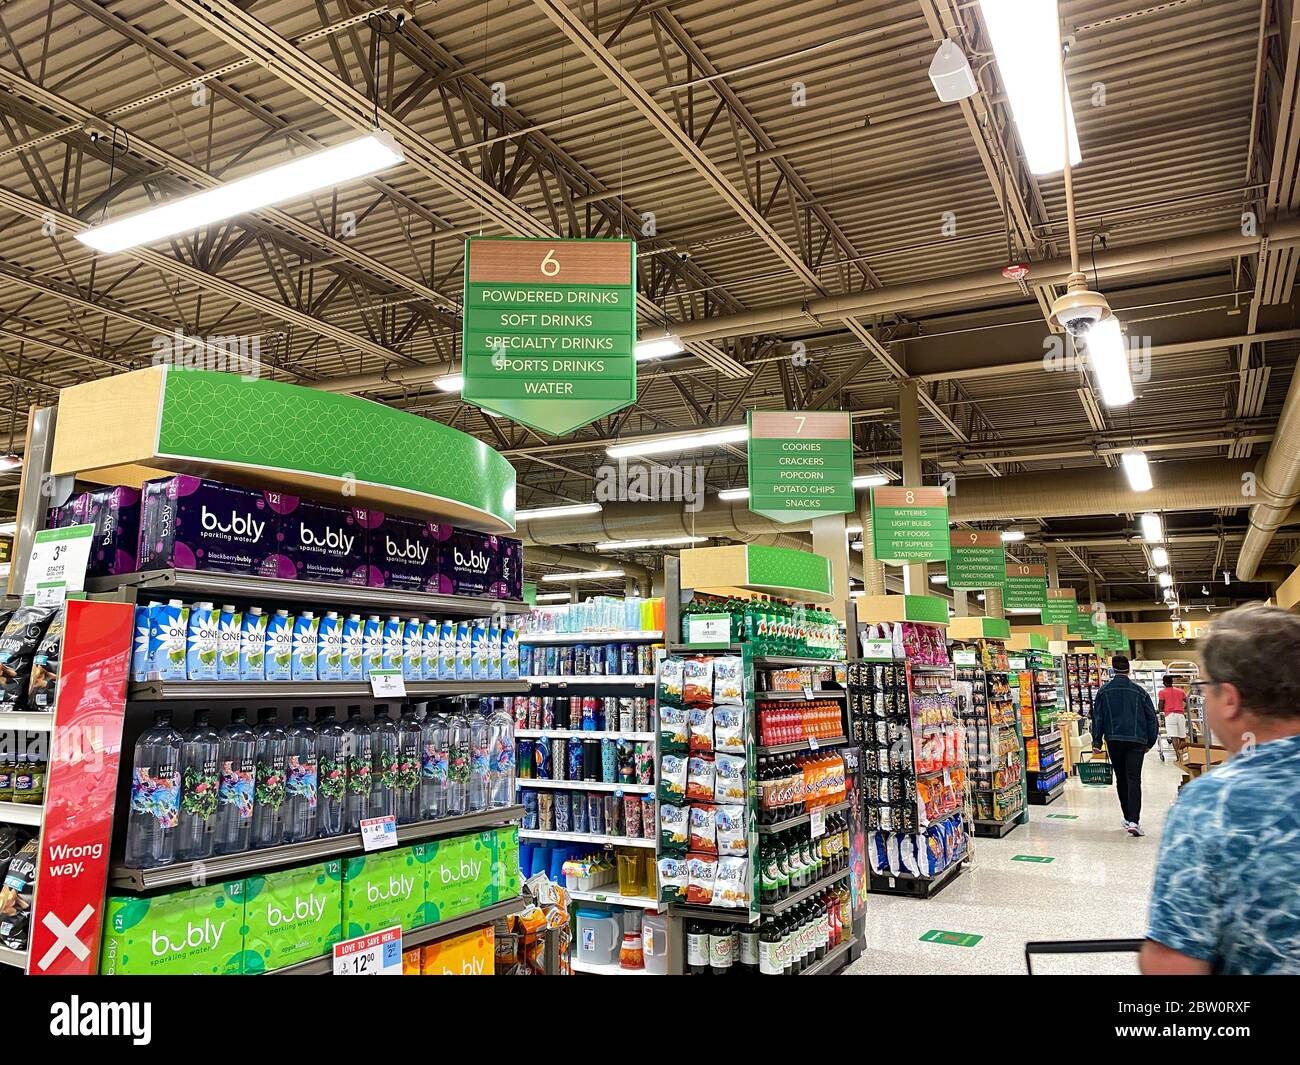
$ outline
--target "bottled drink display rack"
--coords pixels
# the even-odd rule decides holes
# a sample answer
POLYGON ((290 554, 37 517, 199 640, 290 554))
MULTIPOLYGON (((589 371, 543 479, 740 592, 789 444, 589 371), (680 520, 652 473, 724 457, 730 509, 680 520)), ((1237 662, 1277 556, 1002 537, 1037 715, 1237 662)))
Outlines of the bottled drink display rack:
POLYGON ((1026 751, 1026 800, 1032 805, 1049 805, 1063 793, 1066 779, 1061 726, 1056 716, 1063 710, 1061 699, 1061 676, 1056 656, 1036 648, 1014 653, 1013 666, 1023 663, 1022 668, 1013 670, 1018 682, 1020 723, 1026 751))

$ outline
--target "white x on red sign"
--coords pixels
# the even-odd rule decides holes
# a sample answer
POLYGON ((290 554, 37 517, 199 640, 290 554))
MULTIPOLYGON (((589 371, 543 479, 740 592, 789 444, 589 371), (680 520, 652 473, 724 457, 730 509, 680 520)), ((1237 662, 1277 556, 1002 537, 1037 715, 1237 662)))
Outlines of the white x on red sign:
POLYGON ((43 923, 56 937, 55 941, 39 961, 38 966, 42 971, 47 970, 63 950, 67 949, 80 961, 84 961, 89 954, 89 948, 75 935, 95 913, 94 907, 88 903, 71 923, 66 925, 52 912, 44 915, 43 923))

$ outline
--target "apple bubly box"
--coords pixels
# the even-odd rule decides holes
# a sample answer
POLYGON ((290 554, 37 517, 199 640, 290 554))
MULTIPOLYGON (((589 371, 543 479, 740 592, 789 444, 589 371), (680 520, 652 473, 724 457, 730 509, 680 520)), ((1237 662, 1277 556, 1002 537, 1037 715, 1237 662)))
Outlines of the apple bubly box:
MULTIPOLYGON (((137 569, 137 553, 140 536, 141 494, 139 489, 117 486, 88 493, 88 502, 82 506, 82 512, 92 514, 95 528, 87 570, 89 576, 114 575, 133 572, 137 569)), ((74 507, 73 514, 75 518, 78 508, 74 507)))
POLYGON ((364 585, 366 581, 366 531, 358 522, 354 511, 290 495, 267 492, 268 504, 278 517, 276 539, 278 552, 292 562, 295 577, 300 580, 364 585))
POLYGON ((486 597, 501 599, 519 599, 522 595, 522 548, 521 541, 443 526, 439 539, 438 590, 445 594, 486 597))
POLYGON ((358 522, 366 528, 367 554, 366 562, 367 582, 370 586, 395 588, 424 592, 439 591, 439 563, 438 538, 448 526, 387 514, 379 511, 358 509, 354 511, 358 522))
POLYGON ((276 550, 277 517, 268 502, 267 493, 186 475, 177 476, 146 482, 143 493, 139 550, 139 568, 143 570, 166 568, 213 570, 286 578, 295 577, 294 563, 276 550))

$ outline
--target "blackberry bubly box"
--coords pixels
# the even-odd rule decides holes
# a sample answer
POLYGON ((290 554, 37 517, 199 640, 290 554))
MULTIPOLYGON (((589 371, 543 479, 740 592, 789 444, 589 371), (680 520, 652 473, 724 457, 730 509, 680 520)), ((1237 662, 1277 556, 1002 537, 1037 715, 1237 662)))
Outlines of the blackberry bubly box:
POLYGON ((94 576, 114 575, 133 572, 137 569, 137 550, 139 541, 141 508, 141 491, 130 487, 119 486, 92 491, 88 508, 92 511, 95 528, 91 553, 88 564, 88 574, 94 576))
POLYGON ((184 474, 146 482, 143 493, 138 565, 141 570, 164 568, 215 570, 285 578, 295 577, 293 562, 276 550, 277 516, 269 504, 266 493, 184 474))
POLYGON ((439 562, 438 539, 451 527, 371 510, 357 509, 353 512, 358 523, 366 529, 366 583, 372 586, 398 588, 414 591, 435 592, 439 590, 439 562))
POLYGON ((443 526, 443 532, 439 539, 438 590, 445 594, 487 597, 502 599, 520 598, 522 593, 521 573, 522 563, 521 542, 516 540, 443 526))
POLYGON ((276 538, 279 554, 288 559, 294 567, 294 576, 301 580, 365 585, 367 578, 366 531, 353 511, 289 495, 267 492, 267 499, 278 520, 276 538))

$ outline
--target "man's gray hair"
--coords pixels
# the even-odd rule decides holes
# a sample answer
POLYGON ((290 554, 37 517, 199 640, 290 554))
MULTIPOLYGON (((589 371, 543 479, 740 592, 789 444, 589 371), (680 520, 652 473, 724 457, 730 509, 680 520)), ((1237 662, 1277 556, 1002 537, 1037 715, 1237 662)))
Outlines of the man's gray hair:
POLYGON ((1300 717, 1300 616, 1279 608, 1256 603, 1228 611, 1215 619, 1205 640, 1202 658, 1209 680, 1235 685, 1246 709, 1262 716, 1275 717, 1300 717))

